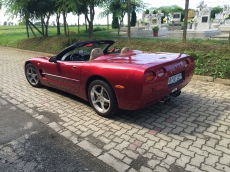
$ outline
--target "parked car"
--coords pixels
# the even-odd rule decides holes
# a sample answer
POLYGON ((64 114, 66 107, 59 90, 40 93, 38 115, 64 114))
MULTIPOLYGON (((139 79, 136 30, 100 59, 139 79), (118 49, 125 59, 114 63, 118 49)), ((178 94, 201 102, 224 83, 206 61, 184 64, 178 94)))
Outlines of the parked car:
POLYGON ((195 66, 193 58, 189 55, 176 53, 156 52, 148 52, 137 50, 131 50, 128 46, 121 49, 113 47, 114 41, 110 40, 100 40, 96 41, 78 42, 68 47, 56 55, 49 57, 37 57, 31 58, 24 63, 25 74, 28 81, 33 87, 41 87, 42 85, 62 90, 75 95, 85 100, 89 101, 93 109, 100 115, 106 117, 116 114, 119 109, 130 110, 136 110, 160 101, 164 103, 170 100, 171 96, 176 97, 180 95, 181 89, 187 85, 193 76, 195 66))

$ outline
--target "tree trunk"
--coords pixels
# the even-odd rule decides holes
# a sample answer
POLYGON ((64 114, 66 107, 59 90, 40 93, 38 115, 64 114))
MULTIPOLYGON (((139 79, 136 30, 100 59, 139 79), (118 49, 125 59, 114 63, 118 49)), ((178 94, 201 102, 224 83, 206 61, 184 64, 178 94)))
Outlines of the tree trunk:
POLYGON ((29 38, 29 32, 28 27, 29 23, 27 19, 26 20, 26 28, 27 38, 29 38))
POLYGON ((130 8, 131 4, 130 0, 128 0, 128 22, 127 20, 128 24, 128 30, 127 34, 128 36, 128 40, 130 40, 130 34, 131 36, 130 31, 130 10, 131 6, 130 8))
POLYGON ((48 28, 49 24, 50 14, 49 15, 48 13, 47 18, 45 25, 45 36, 48 36, 48 28))
POLYGON ((186 43, 187 28, 188 14, 189 0, 186 0, 185 3, 186 3, 185 6, 185 13, 184 22, 183 37, 182 42, 185 43, 186 43))
POLYGON ((86 13, 85 17, 85 21, 86 33, 88 32, 87 23, 86 15, 87 15, 86 13))
POLYGON ((89 24, 89 33, 88 31, 89 35, 89 39, 92 39, 93 37, 93 23, 95 12, 94 8, 94 4, 90 3, 89 6, 90 10, 89 8, 89 14, 90 18, 89 19, 87 14, 85 14, 87 20, 89 24))
POLYGON ((123 19, 122 17, 119 24, 118 33, 118 37, 120 37, 120 29, 122 22, 123 24, 123 19))
POLYGON ((63 19, 64 29, 64 33, 65 37, 67 37, 67 33, 66 22, 66 13, 67 12, 63 11, 63 19))
POLYGON ((30 29, 34 36, 35 38, 36 36, 36 35, 33 30, 30 24, 29 23, 28 21, 28 25, 30 29))
POLYGON ((80 15, 78 13, 78 35, 80 32, 80 24, 79 26, 80 15))
POLYGON ((89 38, 92 39, 93 35, 93 22, 91 21, 89 21, 89 38))
POLYGON ((59 21, 60 17, 60 13, 56 13, 56 17, 57 29, 57 35, 60 35, 61 34, 60 29, 60 19, 59 21))
POLYGON ((109 31, 109 14, 107 14, 107 28, 109 31))
POLYGON ((43 16, 41 16, 41 20, 42 28, 42 34, 44 37, 44 21, 43 16))

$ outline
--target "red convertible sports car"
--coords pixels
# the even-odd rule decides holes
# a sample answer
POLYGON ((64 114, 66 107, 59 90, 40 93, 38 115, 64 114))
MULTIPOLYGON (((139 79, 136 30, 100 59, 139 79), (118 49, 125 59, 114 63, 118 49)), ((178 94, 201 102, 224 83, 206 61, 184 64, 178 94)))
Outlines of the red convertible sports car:
POLYGON ((170 97, 176 97, 180 95, 181 89, 187 85, 191 79, 194 71, 194 61, 192 57, 184 54, 160 52, 146 52, 138 50, 132 50, 127 47, 121 49, 111 48, 115 41, 109 40, 99 40, 97 41, 78 42, 68 47, 55 56, 49 57, 34 57, 25 62, 25 74, 28 81, 32 86, 37 87, 44 85, 65 91, 75 95, 85 100, 89 101, 92 107, 99 115, 107 117, 117 113, 118 109, 132 110, 136 110, 160 101, 164 103, 170 100, 170 97))

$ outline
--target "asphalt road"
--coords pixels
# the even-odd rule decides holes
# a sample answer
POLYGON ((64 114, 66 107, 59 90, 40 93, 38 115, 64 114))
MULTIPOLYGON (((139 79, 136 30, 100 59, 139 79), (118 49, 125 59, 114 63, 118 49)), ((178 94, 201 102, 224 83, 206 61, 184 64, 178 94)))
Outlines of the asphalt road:
POLYGON ((0 171, 3 172, 25 171, 29 172, 42 171, 61 171, 65 172, 70 171, 115 171, 113 169, 101 161, 96 158, 91 154, 75 145, 64 137, 50 129, 46 125, 35 119, 6 100, 0 97, 0 171))

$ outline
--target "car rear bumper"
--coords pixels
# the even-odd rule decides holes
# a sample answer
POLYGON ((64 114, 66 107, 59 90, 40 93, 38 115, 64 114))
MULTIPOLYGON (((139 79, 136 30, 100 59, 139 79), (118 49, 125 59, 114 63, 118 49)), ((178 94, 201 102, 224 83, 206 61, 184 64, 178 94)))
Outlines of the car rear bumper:
POLYGON ((190 81, 193 75, 194 68, 184 72, 184 76, 183 81, 175 85, 169 87, 168 84, 168 79, 163 82, 160 82, 154 83, 150 85, 144 85, 143 88, 142 95, 140 99, 136 99, 131 100, 127 98, 127 101, 123 101, 123 103, 119 105, 120 108, 126 110, 135 110, 152 105, 158 102, 165 97, 176 91, 178 91, 184 88, 190 81))

